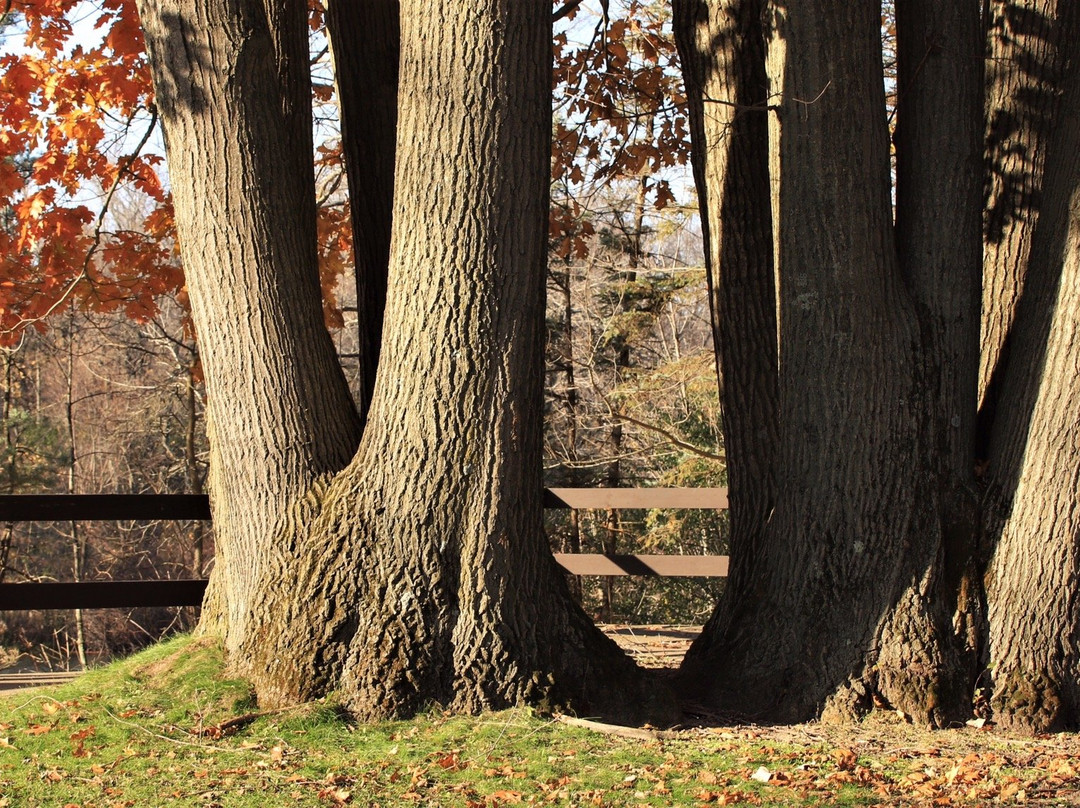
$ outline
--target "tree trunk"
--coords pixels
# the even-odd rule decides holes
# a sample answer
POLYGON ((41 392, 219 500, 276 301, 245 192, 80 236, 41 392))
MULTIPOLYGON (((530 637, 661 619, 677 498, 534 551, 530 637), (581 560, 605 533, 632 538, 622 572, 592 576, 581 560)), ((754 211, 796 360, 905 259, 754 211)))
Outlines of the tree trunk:
MULTIPOLYGON (((199 467, 196 447, 197 425, 198 421, 195 374, 199 356, 195 353, 186 369, 185 380, 185 402, 186 412, 185 451, 186 493, 200 495, 205 493, 199 467)), ((191 574, 193 578, 201 578, 204 573, 204 543, 205 535, 204 524, 200 519, 192 522, 191 542, 192 554, 191 574)))
MULTIPOLYGON (((0 420, 3 425, 6 481, 5 490, 6 495, 14 494, 19 487, 18 468, 19 447, 17 434, 14 426, 13 415, 14 383, 13 372, 16 350, 4 350, 3 354, 4 364, 4 388, 2 402, 0 406, 0 420)), ((13 544, 15 522, 4 522, 0 534, 0 583, 2 583, 9 569, 8 562, 13 544)))
POLYGON ((996 721, 1010 729, 1044 732, 1080 725, 1080 524, 1076 504, 1080 499, 1080 446, 1077 441, 1076 403, 1080 396, 1080 90, 1080 9, 1066 5, 1056 22, 1045 20, 1044 36, 1052 32, 1061 49, 1060 105, 1046 147, 1046 173, 1037 223, 1030 230, 1029 265, 1015 313, 1010 361, 1006 370, 990 448, 989 531, 996 544, 986 580, 990 622, 990 656, 996 721))
POLYGON ((334 0, 327 4, 326 19, 333 55, 334 70, 339 99, 350 99, 341 105, 342 140, 350 194, 351 221, 353 232, 359 332, 360 401, 356 402, 362 419, 366 417, 371 400, 381 346, 393 210, 399 46, 399 0, 380 0, 357 3, 334 0))
POLYGON ((975 478, 975 455, 982 259, 983 70, 981 56, 984 40, 979 4, 970 0, 899 0, 896 5, 898 68, 896 147, 896 227, 899 264, 913 297, 922 332, 922 382, 926 391, 926 427, 931 448, 926 472, 935 482, 942 535, 942 575, 932 610, 941 633, 946 636, 950 620, 954 624, 955 648, 968 683, 957 682, 958 691, 972 689, 978 674, 985 627, 978 556, 980 524, 975 478))
MULTIPOLYGON (((564 283, 560 284, 562 293, 563 329, 565 352, 561 359, 565 374, 566 394, 564 402, 567 456, 573 470, 571 474, 576 474, 578 455, 578 408, 580 396, 576 381, 574 330, 574 314, 571 284, 572 274, 570 262, 565 261, 564 283)), ((575 554, 581 553, 581 524, 579 511, 572 509, 568 512, 568 526, 561 552, 575 554)), ((581 578, 575 575, 567 576, 567 582, 574 601, 581 605, 583 597, 581 578)))
POLYGON ((203 631, 222 632, 228 650, 235 653, 248 639, 248 619, 263 599, 258 586, 265 560, 284 533, 288 511, 322 477, 346 466, 359 442, 359 422, 323 321, 317 269, 306 6, 302 0, 148 0, 139 4, 166 143, 180 244, 206 382, 208 432, 212 451, 208 482, 217 534, 217 555, 201 623, 203 631))
POLYGON ((1034 229, 1043 206, 1043 186, 1047 141, 1057 119, 1061 76, 1067 59, 1061 48, 1069 43, 1057 25, 1057 9, 1068 6, 1056 0, 991 0, 987 3, 986 138, 987 177, 984 222, 984 256, 982 342, 979 387, 982 445, 980 454, 984 459, 1010 352, 1010 337, 1017 308, 1022 295, 1034 229))
POLYGON ((573 603, 543 534, 541 442, 544 290, 550 121, 550 6, 543 2, 409 2, 402 12, 400 87, 393 235, 382 355, 366 429, 352 462, 333 475, 355 448, 356 420, 321 321, 314 252, 309 120, 302 113, 303 3, 264 14, 257 4, 187 7, 178 1, 168 9, 147 2, 144 12, 174 179, 182 245, 192 253, 188 280, 206 374, 215 449, 212 494, 227 564, 215 570, 216 588, 227 604, 228 649, 267 706, 309 699, 337 685, 348 708, 365 717, 407 714, 435 701, 465 711, 549 698, 584 709, 646 715, 661 699, 629 659, 573 603))
POLYGON ((674 0, 673 23, 688 95, 695 179, 701 211, 713 336, 722 406, 725 450, 728 466, 731 570, 722 600, 688 654, 684 667, 687 673, 708 662, 735 605, 753 595, 756 554, 777 494, 774 462, 778 438, 778 406, 777 333, 769 159, 768 116, 769 93, 760 0, 711 1, 674 0))
MULTIPOLYGON (((63 330, 66 343, 65 416, 66 435, 70 452, 66 477, 66 494, 75 495, 77 488, 77 471, 78 455, 76 443, 74 412, 74 366, 75 346, 74 309, 69 311, 68 323, 63 330)), ((70 530, 72 569, 72 577, 76 583, 84 580, 86 556, 86 538, 77 521, 70 521, 70 530)), ((88 661, 87 654, 85 615, 83 610, 76 608, 73 612, 76 654, 81 669, 86 669, 88 661)))
MULTIPOLYGON (((867 705, 873 689, 920 720, 942 723, 962 713, 964 679, 959 674, 942 579, 941 495, 925 477, 934 433, 924 425, 932 400, 923 386, 923 323, 905 282, 894 244, 878 9, 874 3, 835 4, 810 2, 769 7, 772 83, 779 93, 778 155, 772 158, 773 217, 778 235, 779 365, 778 439, 774 456, 761 456, 744 434, 748 454, 776 474, 776 494, 756 550, 741 561, 734 545, 732 563, 745 577, 741 598, 727 598, 722 613, 683 670, 712 702, 761 719, 804 720, 813 716, 848 717, 867 705)), ((739 75, 739 59, 752 59, 760 78, 761 58, 734 46, 741 38, 716 32, 706 38, 717 74, 739 75)), ((725 172, 707 186, 709 204, 741 189, 725 172)), ((758 229, 769 220, 760 203, 753 208, 758 229)), ((758 240, 752 255, 764 262, 770 250, 758 240)), ((761 306, 760 287, 751 299, 761 306)), ((761 172, 760 151, 752 164, 761 172)), ((728 443, 732 476, 736 464, 728 443)))

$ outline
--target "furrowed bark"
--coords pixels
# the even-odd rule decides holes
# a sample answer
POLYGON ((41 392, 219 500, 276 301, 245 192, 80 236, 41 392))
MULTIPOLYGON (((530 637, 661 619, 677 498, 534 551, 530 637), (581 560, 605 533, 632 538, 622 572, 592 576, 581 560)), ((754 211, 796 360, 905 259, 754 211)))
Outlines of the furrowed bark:
POLYGON ((955 636, 941 688, 961 711, 979 674, 979 655, 985 629, 978 552, 980 521, 974 475, 982 261, 983 123, 983 34, 979 3, 974 0, 900 0, 896 5, 898 51, 896 232, 900 267, 913 298, 921 327, 922 381, 926 391, 925 427, 931 451, 927 458, 927 473, 934 478, 941 536, 940 571, 926 607, 940 637, 955 636))
POLYGON ((365 719, 409 714, 434 701, 466 712, 547 698, 591 711, 649 713, 659 699, 642 687, 641 674, 573 602, 543 536, 541 443, 544 292, 550 123, 550 6, 539 0, 524 2, 435 3, 412 0, 402 6, 399 127, 393 238, 382 358, 367 428, 355 460, 296 514, 295 544, 267 570, 268 597, 248 646, 260 701, 281 703, 307 699, 337 685, 349 710, 365 719), (287 590, 275 570, 298 570, 287 590))
POLYGON ((1060 37, 1063 61, 1060 102, 1046 153, 1047 172, 1042 187, 1040 213, 1030 236, 1030 260, 1014 319, 1011 351, 990 447, 988 524, 995 550, 987 575, 994 716, 1001 726, 1021 731, 1044 732, 1080 726, 1080 560, 1077 550, 1080 545, 1080 464, 1076 404, 1080 397, 1080 79, 1080 9, 1064 7, 1052 28, 1060 37))
POLYGON ((935 605, 940 547, 935 494, 922 475, 929 448, 923 421, 927 399, 921 385, 921 328, 896 257, 889 192, 888 138, 881 76, 880 17, 874 3, 831 4, 811 2, 767 7, 770 79, 780 92, 772 176, 778 254, 780 438, 776 452, 777 494, 743 598, 734 605, 713 642, 708 695, 718 706, 753 717, 790 721, 816 716, 849 718, 867 706, 874 688, 923 721, 944 722, 955 710, 955 694, 949 691, 952 663, 935 605))
POLYGON ((998 406, 997 400, 1010 356, 1010 336, 1025 281, 1034 230, 1043 207, 1047 141, 1056 122, 1061 76, 1066 61, 1061 48, 1069 43, 1058 27, 1058 10, 1068 6, 1058 0, 991 0, 987 4, 986 117, 986 192, 984 222, 984 254, 981 352, 979 381, 980 459, 984 461, 998 406))
POLYGON ((178 231, 206 381, 211 452, 210 492, 217 532, 217 555, 201 629, 221 633, 232 653, 249 640, 249 618, 262 601, 259 581, 286 514, 320 476, 345 467, 359 441, 359 422, 322 318, 316 254, 306 4, 289 0, 263 3, 246 0, 166 0, 139 4, 168 154, 178 231))
POLYGON ((712 1, 676 0, 673 4, 675 34, 687 89, 693 148, 693 163, 705 241, 714 345, 721 395, 730 498, 730 550, 732 567, 720 605, 689 652, 683 671, 688 680, 701 679, 703 667, 710 665, 710 648, 722 635, 732 607, 748 596, 758 547, 774 502, 776 487, 774 467, 778 435, 778 380, 768 124, 769 87, 765 69, 765 41, 762 26, 762 3, 757 0, 712 1))

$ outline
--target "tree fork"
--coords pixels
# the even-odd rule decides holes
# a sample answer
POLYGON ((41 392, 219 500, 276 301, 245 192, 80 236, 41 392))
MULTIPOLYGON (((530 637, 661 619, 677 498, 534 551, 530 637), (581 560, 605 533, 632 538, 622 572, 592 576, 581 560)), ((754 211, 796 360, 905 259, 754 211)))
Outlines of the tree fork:
POLYGON ((361 420, 365 419, 371 402, 381 347, 393 213, 400 27, 398 0, 353 3, 336 0, 327 4, 326 21, 332 52, 341 114, 342 144, 349 188, 358 317, 361 384, 358 404, 361 420))
POLYGON ((262 599, 258 584, 264 562, 274 554, 270 544, 282 531, 282 517, 319 477, 345 467, 360 441, 359 420, 323 321, 317 263, 307 8, 303 0, 198 0, 162 0, 138 3, 169 160, 178 234, 206 384, 208 433, 211 440, 211 472, 208 479, 217 537, 217 555, 200 624, 201 631, 223 634, 227 651, 234 653, 247 638, 248 621, 262 599))
POLYGON ((614 714, 627 709, 639 718, 669 708, 631 661, 574 604, 544 536, 542 501, 542 380, 547 192, 550 126, 550 8, 540 0, 518 3, 412 2, 402 8, 399 127, 391 258, 382 357, 365 434, 350 466, 309 489, 309 498, 294 512, 275 561, 265 565, 259 589, 264 595, 242 651, 261 701, 271 704, 302 700, 336 686, 346 707, 363 719, 408 715, 433 702, 466 712, 547 699, 614 714))

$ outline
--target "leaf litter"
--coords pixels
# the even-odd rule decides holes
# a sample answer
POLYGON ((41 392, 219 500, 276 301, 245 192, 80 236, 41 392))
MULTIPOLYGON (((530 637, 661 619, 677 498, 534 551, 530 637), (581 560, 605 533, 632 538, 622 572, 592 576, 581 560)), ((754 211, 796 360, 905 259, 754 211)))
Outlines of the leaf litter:
POLYGON ((434 709, 411 720, 370 725, 355 725, 331 702, 314 703, 291 711, 264 714, 254 710, 245 684, 223 677, 219 651, 178 641, 58 687, 0 697, 0 808, 39 805, 116 808, 147 805, 240 808, 247 806, 458 806, 480 808, 521 805, 617 806, 810 805, 1080 805, 1080 743, 1072 733, 1023 738, 1001 734, 990 723, 935 732, 916 727, 890 711, 880 710, 854 726, 821 725, 704 727, 663 733, 639 727, 625 737, 582 721, 565 723, 521 708, 469 718, 455 717, 434 709), (157 665, 151 678, 132 674, 171 655, 174 665, 157 665))

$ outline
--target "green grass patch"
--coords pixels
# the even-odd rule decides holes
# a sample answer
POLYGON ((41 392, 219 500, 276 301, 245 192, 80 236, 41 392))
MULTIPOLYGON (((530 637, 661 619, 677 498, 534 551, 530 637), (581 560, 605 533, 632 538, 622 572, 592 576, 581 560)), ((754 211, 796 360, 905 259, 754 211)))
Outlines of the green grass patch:
POLYGON ((0 697, 0 808, 31 806, 125 807, 130 806, 270 807, 275 806, 462 806, 466 808, 524 804, 591 806, 777 805, 973 804, 1065 794, 1076 775, 1069 757, 1056 748, 1038 757, 927 748, 908 754, 864 739, 900 729, 860 727, 861 736, 828 736, 823 728, 713 728, 647 738, 630 738, 576 727, 522 708, 472 717, 451 716, 434 709, 409 721, 357 725, 330 700, 261 715, 246 683, 225 676, 220 648, 211 643, 182 636, 59 687, 13 692, 0 697))

